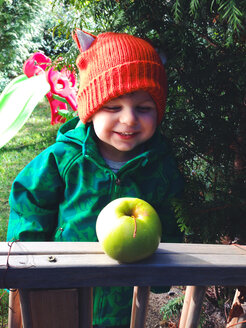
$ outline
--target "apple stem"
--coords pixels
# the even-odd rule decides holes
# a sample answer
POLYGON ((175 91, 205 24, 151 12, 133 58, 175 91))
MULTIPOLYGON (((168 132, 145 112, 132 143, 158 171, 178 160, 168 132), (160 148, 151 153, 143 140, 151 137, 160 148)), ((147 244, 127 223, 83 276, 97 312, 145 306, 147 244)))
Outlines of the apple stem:
POLYGON ((136 219, 133 215, 132 217, 134 220, 135 228, 134 226, 133 238, 137 237, 136 236, 137 230, 137 224, 136 219))

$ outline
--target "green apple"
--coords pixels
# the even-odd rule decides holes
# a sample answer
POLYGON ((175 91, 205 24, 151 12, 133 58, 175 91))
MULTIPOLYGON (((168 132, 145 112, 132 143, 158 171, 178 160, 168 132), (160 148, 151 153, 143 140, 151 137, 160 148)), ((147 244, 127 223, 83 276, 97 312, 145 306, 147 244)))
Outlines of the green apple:
POLYGON ((154 208, 150 204, 143 200, 138 198, 125 197, 123 198, 119 198, 114 200, 104 207, 98 216, 96 226, 96 231, 99 242, 106 254, 122 263, 131 263, 145 258, 149 256, 157 249, 160 242, 162 231, 162 226, 158 215, 154 208))

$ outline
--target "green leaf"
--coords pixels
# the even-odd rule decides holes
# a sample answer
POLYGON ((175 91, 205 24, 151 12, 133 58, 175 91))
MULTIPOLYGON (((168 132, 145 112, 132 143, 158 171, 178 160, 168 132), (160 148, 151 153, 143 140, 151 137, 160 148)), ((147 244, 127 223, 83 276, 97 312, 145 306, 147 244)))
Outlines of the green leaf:
POLYGON ((64 103, 69 104, 67 100, 64 98, 55 94, 51 95, 53 96, 53 98, 58 100, 64 103))
POLYGON ((191 0, 190 3, 190 13, 194 15, 196 15, 197 11, 200 7, 200 1, 198 0, 191 0))
POLYGON ((180 21, 182 15, 181 14, 181 5, 179 0, 175 0, 174 4, 173 5, 174 20, 177 22, 180 21))

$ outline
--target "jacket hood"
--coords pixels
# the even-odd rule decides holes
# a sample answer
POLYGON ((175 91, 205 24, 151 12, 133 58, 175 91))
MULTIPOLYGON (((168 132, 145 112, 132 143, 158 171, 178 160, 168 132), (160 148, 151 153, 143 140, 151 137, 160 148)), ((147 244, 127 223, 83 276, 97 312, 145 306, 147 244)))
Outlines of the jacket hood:
POLYGON ((56 141, 59 142, 73 142, 82 146, 86 137, 87 132, 84 124, 80 121, 78 117, 75 117, 62 125, 58 131, 56 141))

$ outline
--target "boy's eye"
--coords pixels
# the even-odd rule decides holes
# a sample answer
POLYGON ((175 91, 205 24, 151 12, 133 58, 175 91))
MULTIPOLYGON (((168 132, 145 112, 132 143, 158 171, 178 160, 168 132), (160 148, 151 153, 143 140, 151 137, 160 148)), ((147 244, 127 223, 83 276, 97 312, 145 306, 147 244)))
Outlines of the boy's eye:
POLYGON ((118 111, 122 108, 119 106, 105 106, 101 109, 108 111, 113 111, 111 112, 118 111))
POLYGON ((152 110, 152 107, 148 106, 137 106, 136 110, 137 108, 137 111, 144 112, 148 112, 152 110))

